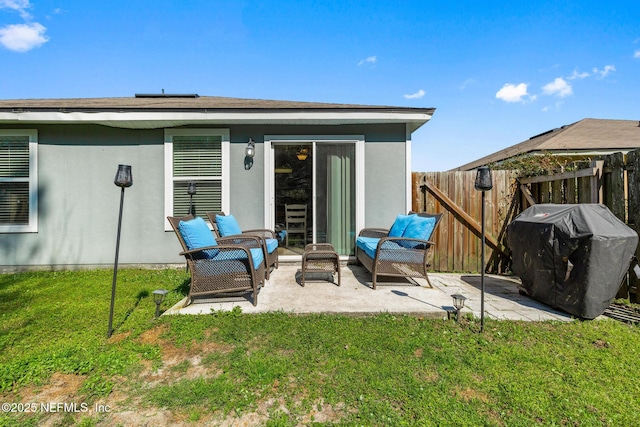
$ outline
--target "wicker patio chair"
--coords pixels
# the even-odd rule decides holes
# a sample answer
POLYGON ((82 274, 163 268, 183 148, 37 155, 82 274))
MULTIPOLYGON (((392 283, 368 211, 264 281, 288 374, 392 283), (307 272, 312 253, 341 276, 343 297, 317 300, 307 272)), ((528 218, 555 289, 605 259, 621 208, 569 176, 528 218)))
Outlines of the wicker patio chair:
POLYGON ((263 250, 264 257, 266 262, 265 276, 268 281, 272 267, 277 269, 279 265, 278 254, 278 242, 275 231, 267 229, 257 229, 241 230, 240 226, 232 215, 227 215, 223 212, 206 212, 217 238, 239 236, 254 236, 260 239, 260 244, 263 250), (220 216, 222 221, 227 220, 227 224, 220 226, 218 219, 220 216), (231 229, 231 234, 228 233, 231 229))
POLYGON ((437 214, 417 213, 419 217, 427 219, 433 218, 433 228, 426 238, 405 237, 402 233, 390 233, 394 229, 368 228, 362 229, 356 241, 356 256, 358 261, 372 273, 372 288, 376 289, 378 276, 413 277, 424 277, 430 286, 432 286, 427 273, 431 261, 430 257, 434 242, 429 240, 438 225, 443 214, 437 214))
POLYGON ((190 288, 187 303, 191 303, 195 297, 252 293, 252 305, 257 305, 258 290, 264 285, 265 269, 264 258, 259 240, 252 236, 215 239, 212 233, 201 218, 202 223, 209 233, 212 244, 200 247, 189 247, 197 246, 186 241, 181 231, 181 222, 188 223, 192 220, 197 220, 193 216, 189 215, 184 217, 167 217, 183 249, 181 253, 186 259, 191 278, 190 288), (248 240, 253 240, 254 247, 249 247, 248 240))

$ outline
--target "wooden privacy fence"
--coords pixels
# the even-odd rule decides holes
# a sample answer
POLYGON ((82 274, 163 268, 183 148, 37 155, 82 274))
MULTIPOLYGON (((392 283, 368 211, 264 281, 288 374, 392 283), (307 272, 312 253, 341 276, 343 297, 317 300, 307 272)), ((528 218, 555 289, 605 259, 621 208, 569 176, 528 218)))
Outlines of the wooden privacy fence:
MULTIPOLYGON (((530 205, 538 203, 603 203, 619 218, 637 232, 640 228, 640 149, 626 153, 615 153, 598 159, 585 168, 553 175, 518 178, 515 171, 492 170, 493 189, 485 193, 486 268, 487 272, 504 273, 510 265, 509 251, 506 247, 506 227, 516 216, 530 205)), ((441 223, 432 239, 436 242, 433 264, 433 270, 441 271, 480 272, 482 268, 480 257, 481 251, 481 192, 474 190, 476 171, 452 172, 416 172, 412 174, 413 184, 412 210, 419 212, 445 213, 441 223)), ((640 298, 637 291, 640 280, 631 272, 617 296, 623 297, 629 296, 634 302, 640 298)), ((640 259, 640 247, 636 252, 636 257, 640 259)))
MULTIPOLYGON (((432 266, 435 271, 481 272, 481 240, 482 194, 474 189, 476 172, 450 171, 452 172, 416 172, 412 174, 412 209, 417 212, 445 213, 432 239, 436 244, 432 266)), ((485 239, 487 244, 484 261, 488 261, 487 271, 496 272, 504 272, 508 265, 509 257, 505 248, 505 237, 506 227, 518 213, 516 193, 517 189, 515 171, 492 171, 493 188, 485 193, 485 239)))

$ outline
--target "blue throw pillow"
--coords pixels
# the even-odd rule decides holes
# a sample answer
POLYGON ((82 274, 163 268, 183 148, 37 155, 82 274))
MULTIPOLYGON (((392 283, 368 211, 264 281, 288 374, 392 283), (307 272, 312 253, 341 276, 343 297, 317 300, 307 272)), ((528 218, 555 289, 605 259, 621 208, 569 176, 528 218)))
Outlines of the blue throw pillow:
POLYGON ((414 215, 404 232, 402 237, 418 239, 425 240, 429 240, 434 229, 436 221, 436 217, 428 217, 430 218, 421 217, 418 215, 414 215))
POLYGON ((407 215, 399 214, 396 219, 389 232, 388 237, 402 237, 404 232, 411 221, 415 214, 407 215))
POLYGON ((191 220, 179 222, 178 229, 186 245, 189 250, 218 245, 211 231, 204 220, 200 217, 197 217, 191 220))
POLYGON ((220 235, 223 237, 240 234, 242 234, 242 231, 237 221, 233 215, 216 215, 216 221, 220 235))

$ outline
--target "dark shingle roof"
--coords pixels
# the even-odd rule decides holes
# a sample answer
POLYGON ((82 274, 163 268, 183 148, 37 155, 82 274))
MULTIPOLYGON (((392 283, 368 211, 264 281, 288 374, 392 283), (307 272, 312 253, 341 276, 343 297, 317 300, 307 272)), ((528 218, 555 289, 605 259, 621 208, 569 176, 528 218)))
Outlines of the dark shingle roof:
POLYGON ((158 94, 145 94, 134 97, 96 98, 27 99, 7 100, 0 100, 0 111, 14 111, 18 110, 29 111, 140 111, 197 111, 230 110, 316 110, 412 112, 433 114, 435 108, 420 108, 368 105, 289 101, 235 98, 210 96, 158 94))
POLYGON ((592 152, 607 152, 626 151, 640 147, 640 123, 635 120, 616 120, 587 118, 572 124, 551 130, 535 136, 525 141, 479 159, 456 168, 455 170, 472 170, 478 167, 507 159, 517 155, 536 152, 567 153, 592 152))
POLYGON ((0 100, 0 124, 14 124, 89 123, 120 128, 139 129, 150 129, 194 125, 207 125, 222 126, 235 124, 322 125, 374 124, 405 124, 411 133, 430 120, 435 108, 421 108, 369 105, 251 99, 205 96, 190 94, 147 94, 134 97, 0 100))

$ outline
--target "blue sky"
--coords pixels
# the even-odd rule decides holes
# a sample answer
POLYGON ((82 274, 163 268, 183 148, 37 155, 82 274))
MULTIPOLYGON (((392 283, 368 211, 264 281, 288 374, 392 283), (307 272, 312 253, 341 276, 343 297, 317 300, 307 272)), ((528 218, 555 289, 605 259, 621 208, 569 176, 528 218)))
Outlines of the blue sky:
POLYGON ((132 96, 137 93, 195 93, 199 95, 437 108, 432 120, 414 133, 412 171, 445 171, 522 141, 534 135, 587 117, 640 120, 640 8, 633 1, 455 1, 443 2, 411 1, 333 1, 225 0, 142 1, 0 0, 0 99, 132 96))

